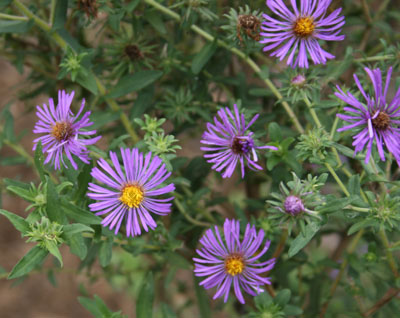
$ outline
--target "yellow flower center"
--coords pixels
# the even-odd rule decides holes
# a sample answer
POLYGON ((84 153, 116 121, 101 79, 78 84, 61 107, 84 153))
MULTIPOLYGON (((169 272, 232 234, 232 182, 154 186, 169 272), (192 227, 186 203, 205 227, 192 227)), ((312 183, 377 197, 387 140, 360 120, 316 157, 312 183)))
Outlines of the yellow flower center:
POLYGON ((135 185, 128 185, 123 188, 121 196, 119 198, 120 201, 131 208, 133 207, 137 208, 140 205, 144 198, 144 194, 140 187, 135 185))
POLYGON ((226 272, 232 276, 234 276, 243 272, 245 265, 241 256, 237 255, 235 255, 228 257, 225 261, 225 268, 226 272))
POLYGON ((306 37, 310 35, 311 35, 315 28, 314 20, 310 17, 299 17, 294 24, 293 29, 294 33, 299 37, 306 37))
POLYGON ((52 126, 52 130, 51 134, 55 137, 57 141, 61 142, 62 141, 68 140, 74 133, 73 129, 70 123, 66 122, 57 122, 52 126))

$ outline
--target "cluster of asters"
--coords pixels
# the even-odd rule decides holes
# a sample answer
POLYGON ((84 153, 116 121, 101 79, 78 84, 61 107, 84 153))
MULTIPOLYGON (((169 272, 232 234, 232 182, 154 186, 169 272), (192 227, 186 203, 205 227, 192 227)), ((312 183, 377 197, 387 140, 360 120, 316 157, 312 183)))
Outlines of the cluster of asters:
MULTIPOLYGON (((110 151, 109 160, 99 159, 91 174, 98 183, 90 183, 88 197, 96 202, 89 205, 90 210, 104 217, 102 224, 117 233, 124 227, 127 236, 136 236, 157 226, 153 214, 165 216, 170 213, 173 197, 169 194, 175 190, 174 183, 165 183, 170 175, 161 159, 150 152, 144 154, 135 149, 120 149, 120 154, 110 151)), ((194 258, 196 276, 206 277, 201 283, 206 289, 216 287, 217 291, 214 298, 223 297, 226 303, 232 285, 236 296, 241 303, 245 302, 242 291, 254 296, 262 291, 262 286, 271 282, 265 276, 274 266, 275 259, 265 260, 270 241, 264 242, 264 232, 247 223, 242 237, 239 221, 226 219, 222 236, 217 226, 208 230, 200 240, 202 247, 197 252, 199 257, 194 258)), ((344 17, 340 16, 341 8, 327 14, 331 0, 303 0, 298 7, 296 0, 291 0, 292 11, 280 0, 267 0, 267 5, 275 16, 264 14, 260 43, 266 44, 264 51, 273 50, 271 55, 283 60, 286 56, 288 66, 309 68, 309 56, 314 64, 324 64, 335 56, 322 49, 318 41, 339 41, 345 38, 339 34, 344 23, 344 17)), ((399 132, 399 120, 400 88, 391 102, 387 102, 387 93, 392 69, 390 69, 384 86, 382 82, 381 70, 366 70, 374 86, 375 94, 372 98, 363 89, 356 75, 354 79, 366 103, 359 101, 350 93, 338 88, 336 95, 348 105, 343 109, 350 114, 337 116, 350 124, 338 130, 359 129, 354 138, 355 153, 367 148, 366 162, 369 160, 374 140, 381 160, 385 160, 383 145, 400 162, 399 132)), ((84 100, 76 116, 72 113, 71 108, 74 92, 69 94, 61 90, 58 95, 58 106, 50 98, 49 105, 37 106, 38 121, 33 133, 45 134, 35 140, 34 150, 40 141, 47 156, 45 163, 50 163, 58 170, 64 163, 64 154, 74 169, 79 169, 74 157, 89 163, 89 151, 86 147, 97 142, 101 137, 92 137, 97 131, 88 129, 93 123, 89 120, 90 112, 83 113, 84 100)), ((253 133, 249 130, 259 115, 254 116, 247 124, 244 115, 235 104, 232 111, 228 106, 219 110, 212 123, 208 123, 202 139, 202 150, 208 152, 203 156, 213 164, 211 168, 221 173, 223 178, 230 178, 239 164, 243 179, 246 165, 251 170, 262 170, 257 152, 262 149, 279 150, 272 146, 258 146, 253 133)), ((315 213, 305 206, 305 199, 310 193, 290 193, 285 191, 277 204, 277 209, 292 216, 315 213)))

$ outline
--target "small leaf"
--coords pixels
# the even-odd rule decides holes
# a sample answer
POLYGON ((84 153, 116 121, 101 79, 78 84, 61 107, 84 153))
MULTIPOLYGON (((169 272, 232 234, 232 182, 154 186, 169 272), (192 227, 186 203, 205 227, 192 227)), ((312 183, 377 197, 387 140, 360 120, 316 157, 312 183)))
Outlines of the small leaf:
POLYGON ((40 140, 36 147, 34 159, 35 166, 42 182, 43 182, 47 179, 45 179, 44 162, 44 157, 42 145, 40 140))
POLYGON ((151 271, 144 280, 144 284, 143 284, 139 293, 136 305, 136 318, 149 318, 153 317, 153 312, 154 290, 154 282, 153 277, 151 271))
POLYGON ((95 95, 98 95, 99 93, 97 84, 95 76, 92 72, 88 71, 89 72, 83 73, 84 72, 79 73, 76 79, 77 82, 82 86, 88 90, 95 95))
POLYGON ((163 21, 162 20, 161 14, 158 13, 158 11, 154 10, 150 11, 147 11, 144 16, 147 21, 153 26, 153 28, 162 34, 166 34, 167 32, 167 30, 163 21))
POLYGON ((217 44, 216 41, 214 41, 204 45, 202 49, 195 56, 192 61, 191 69, 194 74, 199 74, 200 72, 214 54, 217 48, 217 44))
POLYGON ((347 235, 351 235, 354 233, 359 231, 360 229, 369 227, 373 226, 377 226, 379 225, 379 221, 378 220, 370 219, 366 219, 352 225, 348 231, 347 235))
POLYGON ((64 224, 66 223, 66 219, 62 209, 61 209, 58 195, 56 191, 56 189, 53 182, 49 178, 47 181, 47 200, 46 209, 48 218, 52 221, 60 224, 64 224))
POLYGON ((55 257, 57 258, 57 259, 60 263, 61 267, 63 267, 63 263, 61 254, 57 246, 54 242, 49 241, 45 241, 45 245, 47 250, 55 257))
POLYGON ((99 261, 101 266, 104 267, 108 266, 111 260, 112 255, 113 239, 114 238, 108 238, 107 240, 102 242, 99 253, 99 261))
POLYGON ((77 179, 77 187, 76 191, 73 196, 75 202, 78 202, 84 198, 88 188, 88 184, 91 180, 92 179, 91 175, 91 171, 93 166, 93 162, 89 162, 91 163, 84 165, 84 166, 77 179))
POLYGON ((358 174, 356 175, 351 176, 348 182, 348 189, 350 194, 353 195, 360 195, 360 187, 361 189, 360 182, 360 178, 358 174))
POLYGON ((16 186, 8 186, 7 189, 8 190, 13 193, 29 202, 34 202, 34 197, 30 191, 16 186))
POLYGON ((33 21, 5 21, 1 20, 0 23, 0 34, 3 33, 25 33, 29 31, 33 25, 33 21))
POLYGON ((54 12, 54 21, 52 21, 53 25, 52 24, 52 29, 54 30, 65 27, 64 26, 66 21, 68 6, 68 0, 57 0, 54 12))
POLYGON ((305 228, 305 235, 302 234, 304 233, 300 233, 293 241, 290 246, 288 253, 289 258, 294 256, 295 255, 304 247, 305 247, 318 231, 320 227, 320 225, 315 223, 309 223, 305 228))
POLYGON ((83 224, 76 223, 74 224, 63 225, 63 235, 68 236, 75 235, 73 234, 84 232, 94 232, 94 230, 90 227, 87 226, 83 224))
POLYGON ((81 234, 80 233, 76 233, 76 234, 70 236, 66 236, 67 244, 70 248, 71 253, 77 256, 82 260, 86 258, 87 252, 87 247, 81 234))
POLYGON ((288 289, 284 289, 280 291, 279 291, 275 298, 274 297, 274 302, 275 302, 281 306, 282 307, 283 307, 289 302, 291 295, 291 291, 288 289))
POLYGON ((77 222, 85 224, 100 224, 101 222, 101 218, 97 216, 93 213, 83 209, 71 203, 64 199, 60 200, 64 211, 68 218, 72 219, 77 222))
POLYGON ((156 70, 149 70, 147 71, 139 71, 134 73, 134 74, 123 77, 111 91, 107 96, 109 98, 117 98, 138 90, 144 88, 152 83, 162 76, 163 72, 156 70))
POLYGON ((0 209, 0 214, 1 214, 8 218, 8 219, 14 226, 17 230, 23 234, 29 231, 30 229, 28 222, 27 222, 21 217, 17 215, 2 209, 0 209))
POLYGON ((48 251, 38 246, 35 246, 21 259, 19 261, 14 267, 8 277, 8 279, 12 279, 20 277, 27 274, 32 271, 35 267, 41 265, 45 258, 48 254, 48 251))

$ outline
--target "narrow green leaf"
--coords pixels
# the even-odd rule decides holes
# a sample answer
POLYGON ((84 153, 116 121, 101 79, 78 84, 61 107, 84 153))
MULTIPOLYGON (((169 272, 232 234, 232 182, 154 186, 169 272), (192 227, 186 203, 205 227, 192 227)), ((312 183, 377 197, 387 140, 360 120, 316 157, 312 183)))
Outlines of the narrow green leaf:
POLYGON ((28 32, 33 25, 32 21, 7 21, 1 20, 0 23, 0 34, 3 33, 24 33, 28 32))
POLYGON ((52 27, 53 31, 64 27, 66 21, 68 6, 68 0, 57 0, 54 13, 54 18, 52 27))
POLYGON ((91 163, 84 165, 84 166, 77 179, 77 187, 76 191, 73 196, 75 202, 79 202, 80 200, 84 199, 86 192, 87 192, 88 184, 91 180, 92 179, 91 175, 91 171, 93 166, 93 162, 89 162, 91 163))
POLYGON ((87 247, 81 234, 80 233, 76 233, 76 234, 69 236, 67 236, 67 244, 70 248, 71 253, 77 256, 82 260, 86 258, 87 252, 87 247))
POLYGON ((111 260, 112 256, 113 238, 108 238, 107 240, 102 242, 99 253, 99 261, 101 266, 104 267, 108 266, 111 260))
POLYGON ((380 225, 378 220, 370 219, 366 219, 352 225, 349 229, 347 234, 350 235, 354 234, 354 233, 359 231, 360 229, 368 227, 380 225))
POLYGON ((95 76, 92 72, 88 71, 87 73, 79 73, 78 77, 77 75, 76 81, 82 86, 88 90, 95 95, 98 95, 99 93, 97 84, 95 76))
POLYGON ((289 301, 291 296, 291 291, 288 289, 284 289, 280 291, 279 291, 275 298, 274 297, 274 302, 280 305, 280 307, 284 307, 289 301))
POLYGON ((154 281, 152 273, 150 272, 144 280, 144 284, 143 284, 139 293, 136 305, 136 318, 152 318, 153 316, 153 312, 154 290, 154 281))
POLYGON ((66 219, 60 206, 59 198, 54 185, 55 184, 49 178, 47 181, 47 200, 46 209, 48 218, 52 221, 60 224, 64 224, 66 223, 66 219))
POLYGON ((100 224, 101 222, 101 218, 97 216, 93 213, 79 207, 71 203, 64 199, 61 199, 61 204, 63 208, 63 210, 67 216, 69 218, 77 222, 85 224, 100 224))
POLYGON ((202 49, 196 55, 193 59, 192 62, 191 69, 194 74, 198 74, 203 68, 211 58, 214 54, 217 48, 217 44, 216 41, 214 41, 204 45, 202 49))
POLYGON ((150 11, 146 11, 145 15, 145 19, 152 25, 154 29, 162 34, 166 34, 167 32, 167 30, 163 21, 162 20, 162 16, 158 11, 154 10, 150 11))
POLYGON ((63 235, 68 236, 75 235, 73 234, 84 232, 94 232, 94 230, 90 227, 87 226, 83 224, 76 223, 74 224, 68 224, 63 226, 63 235))
POLYGON ((27 222, 21 217, 17 215, 2 209, 0 209, 0 214, 1 214, 8 218, 8 219, 14 226, 17 230, 23 234, 29 231, 30 229, 28 222, 27 222))
POLYGON ((209 299, 203 287, 199 285, 200 281, 196 276, 192 276, 194 277, 194 283, 195 291, 197 299, 197 303, 200 314, 200 318, 211 318, 211 312, 209 299))
POLYGON ((35 166, 39 174, 41 181, 44 182, 45 180, 44 161, 44 157, 42 145, 40 140, 36 147, 34 159, 35 166))
POLYGON ((163 73, 157 70, 148 70, 146 71, 139 71, 134 73, 134 74, 123 77, 111 91, 107 97, 110 98, 117 98, 146 87, 161 77, 163 73))
POLYGON ((360 187, 361 189, 360 183, 360 179, 358 174, 356 175, 351 176, 348 182, 348 189, 350 194, 353 195, 360 195, 360 187))
POLYGON ((8 186, 7 189, 8 190, 13 193, 27 201, 32 202, 34 202, 34 197, 30 191, 16 186, 8 186))
POLYGON ((288 257, 292 257, 298 253, 301 249, 305 247, 318 231, 320 227, 320 225, 315 223, 311 223, 306 226, 305 225, 304 236, 302 232, 295 238, 291 244, 288 253, 288 257))
POLYGON ((38 246, 35 246, 21 259, 19 261, 14 267, 8 277, 8 279, 12 279, 20 277, 27 274, 32 271, 35 267, 41 265, 45 258, 48 254, 48 251, 38 246))
POLYGON ((61 254, 57 246, 54 242, 50 241, 45 241, 46 248, 53 256, 57 258, 57 259, 60 263, 61 267, 63 267, 63 263, 61 254))

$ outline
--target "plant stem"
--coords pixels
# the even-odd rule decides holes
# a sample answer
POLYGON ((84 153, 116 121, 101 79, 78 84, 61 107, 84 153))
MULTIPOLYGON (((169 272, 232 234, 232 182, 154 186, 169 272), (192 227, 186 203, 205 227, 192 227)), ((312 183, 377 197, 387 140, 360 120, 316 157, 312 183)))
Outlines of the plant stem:
POLYGON ((197 220, 193 218, 188 214, 186 212, 182 204, 178 198, 176 196, 173 201, 176 206, 181 214, 191 223, 195 225, 206 227, 211 227, 212 225, 212 224, 200 221, 197 220))
POLYGON ((384 245, 386 250, 386 254, 388 261, 390 267, 395 277, 398 277, 399 275, 397 268, 397 266, 392 253, 390 249, 390 245, 387 237, 385 229, 382 227, 379 232, 379 234, 384 245))
MULTIPOLYGON (((18 0, 14 0, 15 5, 21 12, 34 21, 36 25, 49 34, 60 47, 65 50, 68 45, 65 40, 60 37, 56 32, 51 32, 51 27, 45 21, 41 19, 30 11, 27 7, 18 0)), ((125 128, 131 137, 133 142, 136 143, 140 140, 138 136, 134 130, 126 114, 122 111, 120 107, 114 100, 109 98, 105 98, 106 103, 109 105, 112 110, 116 112, 120 112, 120 119, 125 128)), ((106 94, 106 90, 104 86, 97 77, 93 75, 100 93, 104 97, 106 94)))
POLYGON ((365 317, 368 317, 372 315, 377 311, 383 306, 390 301, 396 296, 399 295, 400 291, 399 289, 391 288, 390 288, 381 299, 376 302, 369 310, 362 314, 364 318, 365 317))
MULTIPOLYGON (((348 258, 344 259, 342 263, 338 274, 330 290, 330 292, 327 301, 323 304, 320 315, 320 318, 324 317, 327 310, 330 302, 333 297, 334 294, 343 274, 346 268, 348 263, 348 258)), ((347 249, 348 254, 352 254, 354 251, 356 247, 364 232, 364 229, 361 229, 355 236, 350 245, 349 246, 348 251, 347 249)))
POLYGON ((1 13, 0 14, 0 19, 12 20, 23 21, 27 21, 30 19, 26 17, 17 16, 1 13))
POLYGON ((357 63, 373 62, 376 61, 391 60, 396 58, 396 56, 392 54, 387 55, 375 56, 370 57, 354 59, 353 61, 357 63))
MULTIPOLYGON (((241 51, 236 48, 230 46, 225 42, 221 40, 217 40, 217 44, 222 47, 230 51, 246 62, 255 72, 263 81, 266 85, 273 93, 281 103, 287 113, 292 121, 296 128, 299 133, 304 133, 304 129, 300 123, 296 115, 293 111, 288 103, 284 101, 282 96, 279 91, 270 79, 264 77, 259 67, 251 58, 241 51)), ((143 0, 150 5, 179 22, 181 21, 181 17, 178 14, 166 7, 153 0, 143 0)), ((191 29, 195 32, 203 37, 209 41, 214 41, 216 38, 196 25, 191 25, 191 29)))
POLYGON ((347 189, 344 185, 341 180, 333 169, 331 165, 329 163, 325 163, 325 166, 329 171, 334 178, 345 195, 348 197, 350 196, 350 194, 347 189))
POLYGON ((371 24, 372 22, 372 20, 369 9, 369 5, 368 5, 366 0, 361 0, 361 3, 363 8, 364 14, 366 18, 368 24, 371 24))

